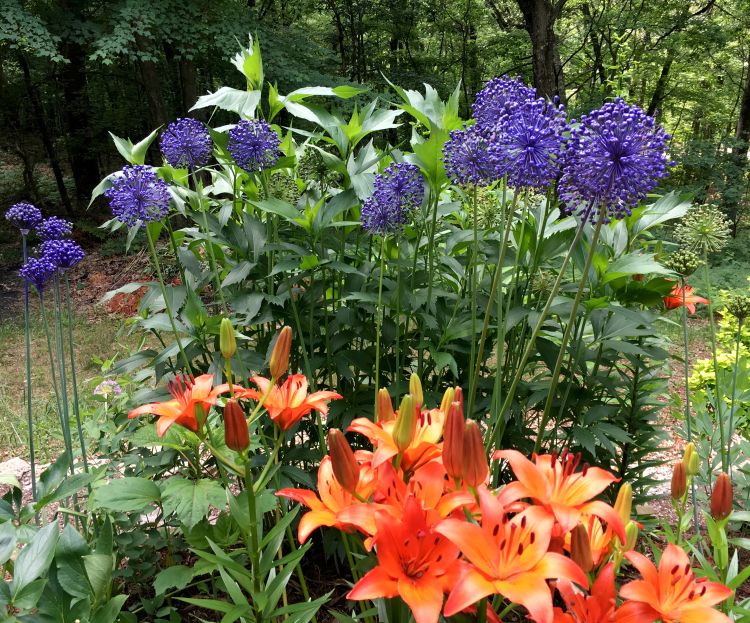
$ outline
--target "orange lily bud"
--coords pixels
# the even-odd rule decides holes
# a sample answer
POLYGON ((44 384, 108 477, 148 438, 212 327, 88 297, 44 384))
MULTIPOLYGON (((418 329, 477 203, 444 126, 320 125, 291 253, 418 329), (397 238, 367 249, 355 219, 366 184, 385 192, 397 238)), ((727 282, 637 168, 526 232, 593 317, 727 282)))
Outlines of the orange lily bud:
POLYGON ((674 466, 671 482, 671 496, 673 500, 681 500, 685 494, 687 487, 686 472, 684 464, 681 462, 676 462, 674 466))
POLYGON ((229 318, 222 318, 220 325, 219 338, 220 351, 225 360, 228 361, 235 355, 237 348, 234 328, 229 318))
POLYGON ((246 450, 249 446, 249 431, 244 411, 235 398, 227 401, 224 410, 225 438, 226 446, 235 451, 240 452, 246 450))
POLYGON ((710 500, 710 508, 711 516, 716 520, 720 520, 724 519, 732 513, 733 499, 732 485, 729 476, 725 473, 721 473, 717 479, 714 485, 710 500))
POLYGON ((343 433, 339 429, 329 429, 328 442, 333 472, 336 479, 344 490, 354 493, 359 482, 360 469, 353 452, 343 433))
POLYGON ((582 524, 578 524, 571 532, 571 542, 570 551, 572 560, 586 573, 590 572, 594 566, 590 543, 586 528, 582 524))
POLYGON ((463 444, 462 473, 464 482, 470 486, 475 487, 485 482, 489 472, 489 468, 486 454, 484 448, 483 438, 479 427, 475 421, 470 420, 465 424, 463 444))
POLYGON ((625 551, 629 551, 634 549, 638 538, 639 532, 639 527, 637 522, 631 520, 627 523, 625 528, 626 540, 624 547, 625 551))
POLYGON ((448 388, 445 392, 441 402, 440 409, 441 412, 447 415, 449 411, 451 405, 454 400, 454 393, 455 393, 453 388, 448 388))
POLYGON ((443 439, 442 459, 445 470, 449 477, 456 479, 462 478, 463 462, 465 421, 460 405, 457 401, 451 403, 445 423, 443 439))
POLYGON ((692 476, 698 475, 699 467, 699 458, 694 443, 690 442, 686 446, 683 457, 682 462, 685 468, 687 475, 692 476))
POLYGON ((424 403, 424 399, 421 381, 419 377, 416 373, 412 373, 410 377, 409 384, 409 392, 413 397, 417 406, 421 407, 424 403))
POLYGON ((379 422, 386 422, 394 420, 396 418, 392 403, 388 390, 384 388, 381 388, 378 393, 377 400, 377 418, 379 422))
POLYGON ((632 509, 632 487, 629 483, 625 483, 620 487, 614 506, 615 510, 624 524, 629 522, 632 509))
POLYGON ((454 396, 453 401, 456 401, 460 403, 462 414, 464 411, 464 400, 462 388, 460 386, 456 386, 454 390, 454 396))
POLYGON ((417 422, 416 419, 416 407, 414 398, 411 394, 407 394, 403 398, 399 408, 395 426, 392 433, 393 439, 398 449, 399 453, 403 453, 410 445, 415 435, 417 422))
POLYGON ((269 367, 272 378, 278 379, 286 373, 288 369, 289 356, 291 347, 292 333, 292 329, 285 325, 281 330, 274 346, 270 359, 269 367))

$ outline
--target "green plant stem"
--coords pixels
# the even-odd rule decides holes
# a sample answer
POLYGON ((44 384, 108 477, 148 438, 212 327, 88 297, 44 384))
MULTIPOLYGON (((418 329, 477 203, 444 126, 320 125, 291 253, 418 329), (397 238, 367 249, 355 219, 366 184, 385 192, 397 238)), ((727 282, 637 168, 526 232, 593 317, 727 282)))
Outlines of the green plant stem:
MULTIPOLYGON (((682 322, 684 390, 685 394, 684 403, 684 416, 686 421, 687 437, 688 443, 692 441, 692 421, 689 386, 689 358, 688 335, 688 314, 686 298, 686 282, 684 276, 680 276, 682 288, 682 312, 681 316, 682 322)), ((694 529, 698 535, 700 531, 699 515, 697 501, 697 496, 695 479, 691 477, 690 489, 693 512, 694 529)))
POLYGON ((728 471, 728 459, 726 451, 725 435, 721 394, 718 362, 717 357, 717 346, 716 331, 712 299, 713 301, 708 262, 708 252, 704 246, 703 253, 703 260, 708 300, 708 310, 713 364, 715 379, 715 389, 716 415, 720 436, 720 453, 723 473, 728 471))
POLYGON ((179 351, 183 359, 188 374, 192 376, 192 367, 183 347, 181 340, 178 334, 169 299, 163 277, 154 242, 150 227, 147 224, 146 230, 149 246, 157 273, 165 305, 165 307, 173 334, 178 346, 179 351))
POLYGON ((555 282, 552 287, 547 301, 539 316, 525 348, 520 358, 506 395, 495 417, 492 432, 487 438, 486 449, 490 448, 493 444, 497 448, 502 440, 505 423, 505 413, 510 406, 526 365, 554 300, 560 288, 566 268, 575 249, 581 238, 586 221, 582 220, 578 228, 560 268, 555 282))
POLYGON ((52 346, 51 337, 44 299, 41 290, 39 293, 41 311, 46 338, 53 389, 55 395, 58 415, 60 417, 61 429, 63 425, 62 420, 62 408, 60 398, 59 387, 57 381, 57 375, 52 346))
MULTIPOLYGON (((477 346, 476 343, 477 315, 476 310, 477 306, 478 288, 477 279, 478 269, 477 265, 478 257, 478 225, 477 202, 477 188, 475 184, 472 190, 472 251, 470 259, 471 265, 469 273, 470 283, 471 328, 469 367, 477 360, 476 355, 477 346)), ((468 418, 473 416, 474 397, 476 393, 476 384, 478 380, 478 373, 470 375, 469 382, 469 397, 467 414, 468 418)))
MULTIPOLYGON (((260 594, 261 585, 260 578, 260 554, 259 549, 256 502, 252 472, 249 458, 246 459, 245 466, 245 485, 248 507, 248 533, 247 550, 249 559, 251 563, 251 570, 253 590, 255 594, 260 594)), ((255 605, 255 599, 253 599, 253 607, 255 611, 255 621, 261 621, 260 616, 260 612, 255 605)))
POLYGON ((559 377, 567 346, 575 321, 585 286, 588 280, 588 275, 591 268, 596 247, 603 223, 605 214, 603 206, 600 211, 590 244, 590 248, 587 256, 567 323, 563 333, 557 358, 552 373, 551 381, 534 448, 535 454, 540 451, 545 429, 552 413, 552 405, 559 381, 559 377))
POLYGON ((75 359, 74 341, 72 323, 73 325, 73 317, 71 301, 69 279, 67 273, 64 273, 68 334, 70 362, 74 412, 81 451, 82 460, 84 471, 88 473, 88 466, 87 453, 83 434, 81 417, 80 412, 75 359))
MULTIPOLYGON (((439 193, 436 193, 434 188, 431 185, 430 195, 432 207, 432 212, 428 244, 428 255, 427 259, 428 265, 428 289, 425 307, 427 314, 431 313, 432 301, 434 262, 435 251, 434 246, 437 224, 437 217, 439 198, 439 193)), ((420 349, 418 361, 418 375, 422 376, 424 365, 423 357, 424 351, 423 340, 424 334, 424 324, 420 332, 420 349)), ((418 255, 418 247, 415 251, 415 255, 418 255)))
POLYGON ((735 405, 738 374, 739 362, 739 352, 740 348, 743 319, 738 319, 738 326, 735 345, 735 356, 733 373, 731 398, 729 420, 727 446, 727 453, 729 468, 729 474, 731 477, 732 467, 732 462, 731 451, 733 434, 735 405))
POLYGON ((374 377, 375 391, 373 418, 377 420, 377 396, 379 389, 380 359, 380 346, 382 323, 382 296, 383 280, 385 267, 384 256, 386 235, 381 236, 380 253, 380 264, 377 307, 376 314, 376 329, 375 344, 376 348, 375 361, 375 373, 374 377))
POLYGON ((395 370, 394 377, 396 381, 401 380, 401 350, 400 346, 401 334, 401 269, 400 246, 400 241, 397 237, 396 242, 396 312, 395 323, 396 327, 395 356, 395 370))
MULTIPOLYGON (((32 401, 32 390, 30 334, 29 291, 29 283, 24 280, 24 324, 25 346, 26 380, 26 398, 30 472, 33 500, 37 501, 37 490, 34 437, 34 427, 32 401)), ((23 260, 25 264, 27 260, 27 236, 23 233, 22 238, 23 260)))
POLYGON ((54 281, 54 308, 56 329, 55 333, 56 339, 57 358, 58 372, 60 376, 60 391, 62 408, 63 426, 63 434, 64 440, 69 449, 71 474, 75 473, 74 455, 72 444, 72 437, 70 431, 70 419, 67 388, 67 383, 63 337, 62 315, 61 310, 60 297, 59 276, 55 274, 54 281))

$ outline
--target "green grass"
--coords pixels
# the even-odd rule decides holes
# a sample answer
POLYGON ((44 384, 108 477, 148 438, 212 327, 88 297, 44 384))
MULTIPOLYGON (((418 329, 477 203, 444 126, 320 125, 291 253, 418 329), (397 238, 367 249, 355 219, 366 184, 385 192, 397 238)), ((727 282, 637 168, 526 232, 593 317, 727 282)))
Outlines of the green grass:
MULTIPOLYGON (((26 457, 28 432, 25 397, 25 347, 22 314, 12 320, 0 323, 0 369, 3 381, 0 385, 0 461, 14 456, 26 457)), ((32 404, 35 444, 38 462, 49 462, 57 457, 62 446, 61 428, 49 365, 49 357, 44 329, 40 318, 37 304, 32 309, 31 348, 32 404)), ((77 377, 80 397, 83 401, 91 392, 91 379, 99 374, 99 367, 93 360, 97 357, 110 357, 119 351, 126 352, 135 344, 133 338, 120 335, 122 320, 104 317, 93 319, 80 316, 75 318, 73 327, 76 350, 77 377)), ((69 355, 67 352, 69 397, 72 402, 69 366, 69 355)), ((50 314, 50 323, 55 322, 50 314)))

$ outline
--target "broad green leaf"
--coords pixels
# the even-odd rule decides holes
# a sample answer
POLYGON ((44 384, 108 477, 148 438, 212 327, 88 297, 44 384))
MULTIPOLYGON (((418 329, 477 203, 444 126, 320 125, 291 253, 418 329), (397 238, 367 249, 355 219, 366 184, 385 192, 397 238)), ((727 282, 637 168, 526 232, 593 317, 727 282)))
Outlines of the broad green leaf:
POLYGON ((9 485, 14 488, 21 489, 21 485, 15 475, 9 474, 2 474, 0 477, 0 485, 9 485))
POLYGON ((199 97, 196 103, 190 111, 210 107, 216 107, 233 112, 241 116, 249 118, 253 118, 257 107, 261 99, 261 91, 257 90, 249 91, 243 91, 225 86, 219 89, 215 92, 199 97))
POLYGON ((273 197, 269 199, 261 201, 250 201, 251 204, 264 212, 280 215, 289 221, 297 224, 301 216, 300 212, 292 205, 280 199, 273 197))
POLYGON ((0 524, 0 566, 4 565, 10 558, 15 551, 17 540, 15 527, 11 521, 8 521, 0 524))
POLYGON ((630 253, 615 260, 609 264, 602 279, 602 283, 605 284, 626 275, 639 274, 671 274, 671 272, 659 263, 655 261, 652 254, 630 253))
POLYGON ((46 572, 52 561, 59 536, 59 527, 56 522, 52 522, 37 532, 31 541, 22 549, 15 562, 14 569, 14 574, 10 587, 10 592, 14 599, 27 586, 46 572))
POLYGON ((180 589, 185 588, 193 577, 193 568, 180 565, 174 565, 159 572, 154 579, 154 590, 157 595, 165 594, 168 589, 173 588, 180 589))
POLYGON ((67 478, 54 490, 41 497, 35 505, 35 510, 39 511, 47 505, 72 496, 79 491, 93 482, 96 478, 95 473, 78 473, 67 478))
POLYGON ((174 513, 180 521, 190 528, 196 524, 207 515, 211 506, 222 510, 226 503, 226 493, 219 483, 213 480, 203 479, 196 481, 192 481, 179 477, 170 477, 163 486, 162 494, 163 498, 163 505, 165 513, 174 513))
POLYGON ((132 153, 133 145, 131 141, 127 139, 124 139, 115 135, 111 132, 109 132, 117 150, 128 163, 133 164, 132 157, 132 153))
POLYGON ((116 512, 135 512, 142 511, 161 498, 159 487, 153 482, 141 477, 126 477, 113 480, 107 484, 94 490, 89 504, 92 509, 101 508, 116 512))
POLYGON ((114 562, 114 558, 111 554, 95 553, 83 557, 84 566, 91 586, 95 601, 100 602, 102 598, 109 594, 110 585, 114 562))
POLYGON ((96 611, 91 619, 91 623, 115 623, 129 595, 118 595, 111 598, 109 601, 96 611))
POLYGON ((146 138, 131 146, 131 163, 140 165, 144 164, 147 152, 151 144, 157 136, 159 131, 158 129, 151 132, 146 138))

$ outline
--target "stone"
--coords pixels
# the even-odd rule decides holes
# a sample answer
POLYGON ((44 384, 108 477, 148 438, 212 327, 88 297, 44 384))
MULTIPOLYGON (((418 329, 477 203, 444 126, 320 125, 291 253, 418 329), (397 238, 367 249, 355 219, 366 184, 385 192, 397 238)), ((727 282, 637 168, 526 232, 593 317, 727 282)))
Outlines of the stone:
POLYGON ((11 475, 16 477, 20 482, 24 476, 30 472, 31 468, 28 462, 18 457, 13 458, 0 463, 0 475, 11 475))

